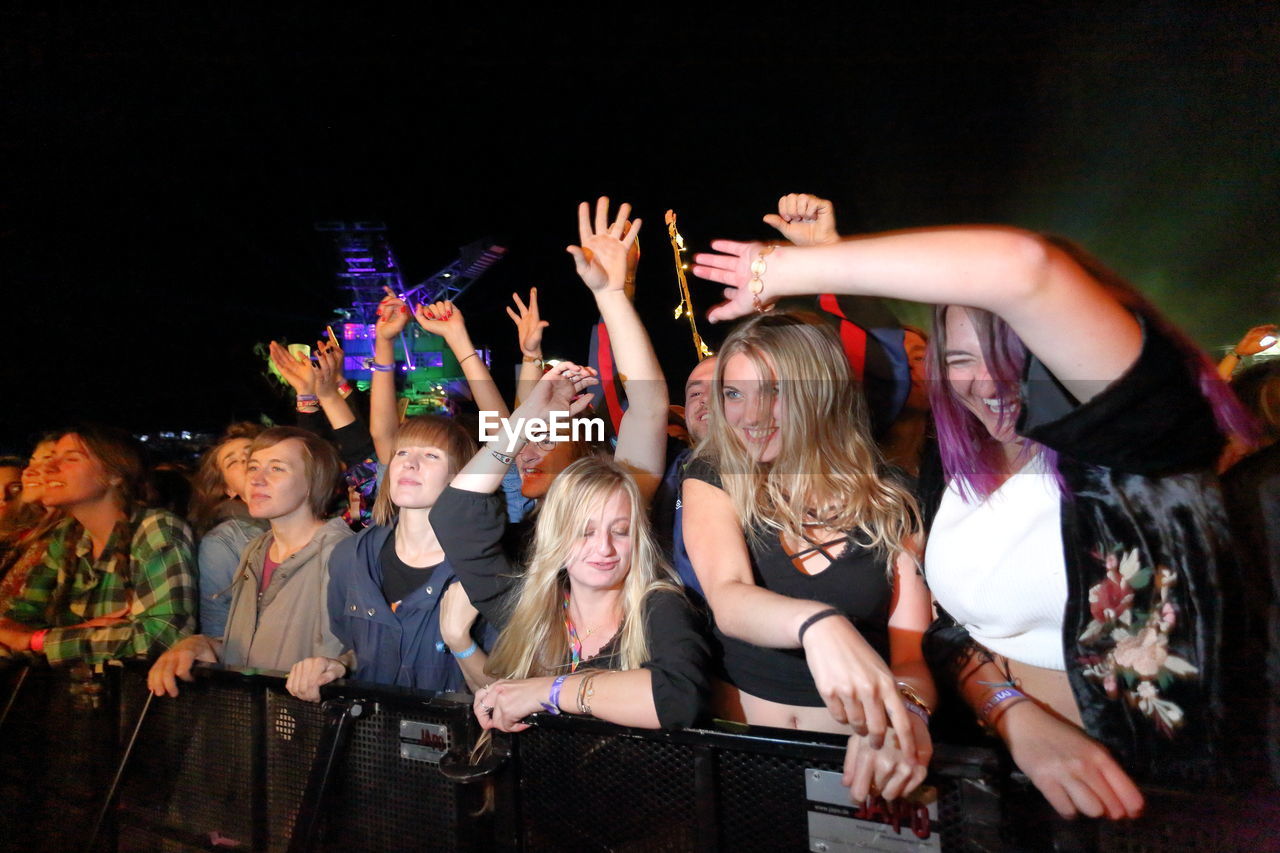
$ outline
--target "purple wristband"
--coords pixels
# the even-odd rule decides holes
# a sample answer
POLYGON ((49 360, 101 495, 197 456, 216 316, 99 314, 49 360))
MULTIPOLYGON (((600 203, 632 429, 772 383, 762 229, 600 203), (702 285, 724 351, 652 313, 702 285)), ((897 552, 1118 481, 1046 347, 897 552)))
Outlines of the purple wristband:
POLYGON ((550 690, 549 701, 541 703, 543 708, 550 714, 559 716, 562 712, 558 706, 558 702, 562 686, 569 675, 561 675, 554 680, 550 690))
POLYGON ((1013 687, 1004 687, 994 693, 984 702, 979 711, 979 716, 984 720, 988 718, 991 712, 1000 705, 1009 700, 1020 697, 1025 699, 1025 694, 1013 687))
POLYGON ((922 707, 911 701, 907 701, 904 703, 908 712, 912 713, 919 717, 925 724, 927 728, 930 723, 930 717, 927 711, 922 707))

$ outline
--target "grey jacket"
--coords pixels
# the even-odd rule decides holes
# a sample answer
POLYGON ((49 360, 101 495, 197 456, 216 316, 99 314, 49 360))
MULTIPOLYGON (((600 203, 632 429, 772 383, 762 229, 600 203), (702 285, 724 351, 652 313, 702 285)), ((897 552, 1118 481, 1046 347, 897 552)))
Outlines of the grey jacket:
POLYGON ((257 537, 245 548, 234 582, 221 655, 222 663, 233 666, 245 666, 269 670, 286 671, 299 660, 314 656, 338 657, 343 648, 330 629, 326 597, 329 577, 328 564, 330 553, 338 542, 353 535, 340 517, 328 521, 304 547, 281 563, 272 574, 268 588, 259 595, 264 556, 272 540, 270 532, 257 537))

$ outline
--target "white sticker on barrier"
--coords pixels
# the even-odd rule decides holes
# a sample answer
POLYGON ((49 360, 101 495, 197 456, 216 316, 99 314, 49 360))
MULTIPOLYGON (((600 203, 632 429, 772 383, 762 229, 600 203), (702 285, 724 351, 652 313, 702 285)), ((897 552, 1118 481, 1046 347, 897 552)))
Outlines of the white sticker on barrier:
POLYGON ((860 806, 851 805, 847 786, 842 785, 840 772, 811 769, 804 770, 808 811, 809 849, 815 853, 837 853, 872 850, 906 853, 941 850, 936 789, 924 785, 908 799, 887 802, 879 797, 870 797, 860 806))

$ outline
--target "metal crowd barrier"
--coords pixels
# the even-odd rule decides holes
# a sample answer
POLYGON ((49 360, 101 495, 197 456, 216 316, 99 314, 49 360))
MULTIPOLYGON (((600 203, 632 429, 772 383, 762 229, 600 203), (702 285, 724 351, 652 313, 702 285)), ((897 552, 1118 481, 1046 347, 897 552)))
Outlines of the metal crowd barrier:
POLYGON ((201 667, 177 699, 147 699, 145 665, 131 663, 91 680, 84 672, 10 667, 0 673, 0 848, 7 850, 196 851, 411 850, 808 850, 820 853, 856 850, 1280 850, 1280 807, 1271 791, 1239 798, 1148 790, 1148 813, 1137 822, 1063 821, 989 749, 937 745, 930 778, 912 802, 850 804, 839 781, 845 746, 843 737, 744 727, 657 732, 625 729, 576 716, 544 717, 521 735, 494 737, 491 754, 477 765, 468 757, 478 733, 467 697, 425 694, 347 681, 327 686, 321 705, 289 697, 278 674, 201 667))

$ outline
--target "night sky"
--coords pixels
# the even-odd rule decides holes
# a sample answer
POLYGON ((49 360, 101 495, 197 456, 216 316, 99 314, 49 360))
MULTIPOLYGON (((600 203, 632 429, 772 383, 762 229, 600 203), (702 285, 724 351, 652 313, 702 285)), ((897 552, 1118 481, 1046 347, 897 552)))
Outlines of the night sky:
MULTIPOLYGON (((732 17, 567 11, 549 3, 512 15, 478 2, 413 14, 240 4, 117 3, 71 13, 36 6, 2 12, 0 274, 7 310, 0 448, 20 450, 31 432, 88 417, 140 430, 219 428, 235 417, 289 417, 290 402, 266 382, 253 345, 270 339, 313 340, 343 301, 335 286, 332 242, 312 228, 320 220, 382 219, 411 284, 445 266, 466 242, 495 234, 511 252, 460 301, 477 345, 493 347, 501 380, 517 358, 512 327, 501 308, 514 288, 541 287, 549 354, 583 357, 590 301, 563 249, 576 238, 575 204, 603 192, 632 203, 645 222, 638 301, 668 369, 681 378, 695 360, 685 322, 670 319, 678 298, 661 213, 672 206, 695 248, 715 237, 768 237, 760 219, 784 192, 809 191, 834 199, 844 233, 954 222, 1001 222, 1065 234, 1082 243, 1137 284, 1206 348, 1232 344, 1251 324, 1280 320, 1280 18, 1275 3, 1031 4, 891 12, 784 2, 763 15, 732 6, 732 17)), ((694 292, 703 310, 714 301, 706 289, 694 292)))

